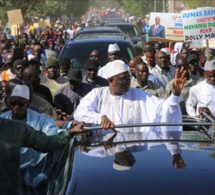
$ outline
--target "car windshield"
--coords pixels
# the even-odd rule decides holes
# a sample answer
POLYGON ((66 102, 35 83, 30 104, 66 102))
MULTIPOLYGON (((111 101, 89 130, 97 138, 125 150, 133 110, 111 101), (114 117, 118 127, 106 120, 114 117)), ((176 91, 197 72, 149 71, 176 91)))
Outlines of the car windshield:
MULTIPOLYGON (((89 59, 91 51, 94 50, 98 50, 100 51, 103 58, 101 65, 105 65, 108 62, 107 57, 107 52, 109 43, 105 44, 98 44, 82 45, 74 46, 76 47, 71 46, 65 47, 65 48, 61 56, 62 57, 66 57, 70 58, 71 62, 71 67, 85 68, 84 67, 84 65, 85 61, 89 59)), ((134 57, 134 51, 129 46, 121 45, 119 42, 119 46, 121 50, 121 59, 126 63, 127 63, 131 60, 130 59, 134 57)))
POLYGON ((120 25, 119 28, 131 37, 139 36, 138 29, 134 26, 128 26, 124 25, 126 26, 120 25))

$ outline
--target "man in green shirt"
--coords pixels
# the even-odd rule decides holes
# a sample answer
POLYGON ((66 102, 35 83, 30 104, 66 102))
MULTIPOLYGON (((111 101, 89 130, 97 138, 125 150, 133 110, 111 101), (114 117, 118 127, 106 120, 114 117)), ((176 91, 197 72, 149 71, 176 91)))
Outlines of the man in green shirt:
POLYGON ((22 122, 6 119, 0 118, 0 191, 2 195, 11 194, 15 195, 18 194, 23 194, 21 175, 20 168, 19 169, 20 161, 20 151, 21 147, 29 147, 41 152, 47 153, 59 148, 67 143, 72 139, 73 139, 76 133, 81 133, 83 130, 84 123, 80 123, 75 126, 69 128, 68 131, 64 131, 52 136, 48 136, 41 131, 37 131, 30 126, 22 122))

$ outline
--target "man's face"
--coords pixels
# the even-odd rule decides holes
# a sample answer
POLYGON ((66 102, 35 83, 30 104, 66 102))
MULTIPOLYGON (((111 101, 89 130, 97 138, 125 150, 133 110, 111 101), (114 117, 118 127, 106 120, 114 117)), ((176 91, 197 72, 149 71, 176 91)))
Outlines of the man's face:
POLYGON ((3 80, 1 84, 2 90, 2 95, 5 96, 6 96, 6 87, 7 81, 3 80))
POLYGON ((187 48, 183 48, 181 51, 181 55, 179 55, 185 59, 187 58, 189 52, 187 48))
POLYGON ((135 72, 137 80, 137 81, 142 82, 147 82, 147 81, 149 74, 149 70, 147 66, 148 65, 139 64, 139 66, 138 64, 135 72))
POLYGON ((24 78, 23 77, 24 66, 22 65, 17 65, 15 69, 14 68, 14 73, 16 76, 17 77, 20 79, 24 78))
POLYGON ((109 85, 111 89, 111 91, 113 95, 122 95, 128 91, 129 91, 131 79, 131 77, 129 73, 130 72, 124 72, 122 73, 121 73, 117 75, 113 76, 112 80, 110 81, 109 85))
POLYGON ((109 52, 107 56, 109 62, 119 59, 120 59, 121 55, 120 57, 120 52, 116 51, 114 52, 109 52))
POLYGON ((61 73, 63 74, 67 74, 70 68, 69 66, 65 65, 61 65, 60 68, 61 73))
POLYGON ((23 35, 22 37, 22 41, 25 45, 27 43, 27 39, 28 39, 26 35, 23 35))
POLYGON ((101 63, 101 57, 98 51, 92 51, 90 55, 90 59, 97 61, 99 63, 101 63))
POLYGON ((40 58, 42 51, 41 49, 34 49, 34 55, 39 58, 40 58))
POLYGON ((86 70, 87 78, 92 79, 90 80, 95 80, 95 79, 97 75, 98 69, 94 68, 90 68, 86 70))
POLYGON ((207 84, 208 83, 212 85, 215 85, 215 70, 210 70, 212 71, 204 71, 205 76, 207 80, 207 84))
POLYGON ((190 74, 196 75, 198 66, 198 61, 194 60, 190 61, 192 62, 189 62, 188 66, 188 70, 190 74))
POLYGON ((58 39, 56 39, 55 43, 58 48, 61 44, 60 40, 58 39))
POLYGON ((155 60, 157 65, 162 69, 165 69, 167 66, 167 58, 165 53, 163 52, 159 52, 156 56, 155 60))
POLYGON ((146 60, 148 65, 150 66, 154 66, 155 64, 155 54, 153 53, 146 53, 146 60))
POLYGON ((129 63, 129 68, 130 72, 133 77, 137 77, 135 75, 135 71, 136 65, 134 61, 132 59, 129 63))
POLYGON ((156 17, 155 21, 156 25, 159 25, 160 23, 160 18, 158 17, 156 17))
POLYGON ((47 68, 47 75, 49 79, 57 79, 59 76, 59 67, 55 66, 51 66, 47 68))
POLYGON ((162 45, 158 43, 155 43, 154 47, 156 52, 160 51, 162 47, 162 45))
POLYGON ((17 118, 15 119, 21 120, 25 118, 27 110, 28 104, 29 106, 29 101, 27 99, 20 97, 16 96, 12 96, 11 98, 10 96, 9 104, 12 110, 12 118, 17 118))

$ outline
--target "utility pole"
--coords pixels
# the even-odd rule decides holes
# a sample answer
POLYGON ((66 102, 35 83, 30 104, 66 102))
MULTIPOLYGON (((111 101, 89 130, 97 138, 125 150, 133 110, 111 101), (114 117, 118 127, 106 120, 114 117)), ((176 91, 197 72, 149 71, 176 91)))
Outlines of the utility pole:
POLYGON ((165 13, 166 6, 165 2, 167 1, 163 0, 163 13, 165 13))
POLYGON ((154 12, 156 12, 156 2, 157 4, 156 0, 154 0, 154 12))
POLYGON ((174 13, 175 11, 175 0, 168 0, 169 7, 169 11, 170 13, 174 13))

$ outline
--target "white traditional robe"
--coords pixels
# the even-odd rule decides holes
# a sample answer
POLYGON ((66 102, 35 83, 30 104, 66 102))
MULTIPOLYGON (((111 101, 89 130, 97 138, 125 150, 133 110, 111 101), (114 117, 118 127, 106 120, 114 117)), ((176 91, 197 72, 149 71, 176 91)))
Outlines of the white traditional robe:
MULTIPOLYGON (((181 109, 180 111, 179 103, 181 100, 181 96, 174 96, 173 94, 167 99, 165 101, 151 95, 141 90, 134 88, 130 88, 128 92, 120 96, 114 96, 110 94, 109 87, 103 87, 94 89, 84 97, 81 101, 74 114, 74 119, 78 121, 83 121, 87 123, 91 123, 95 125, 101 125, 101 116, 106 115, 115 125, 120 124, 134 124, 139 123, 172 122, 181 122, 182 120, 181 109)), ((174 127, 164 127, 168 130, 178 130, 182 127, 174 127)), ((120 128, 120 132, 124 131, 120 128)))
POLYGON ((198 112, 199 107, 208 107, 214 116, 215 114, 215 85, 212 85, 208 84, 206 78, 204 81, 200 82, 196 85, 190 88, 189 96, 186 103, 186 108, 188 115, 193 116, 199 115, 199 110, 198 112))

